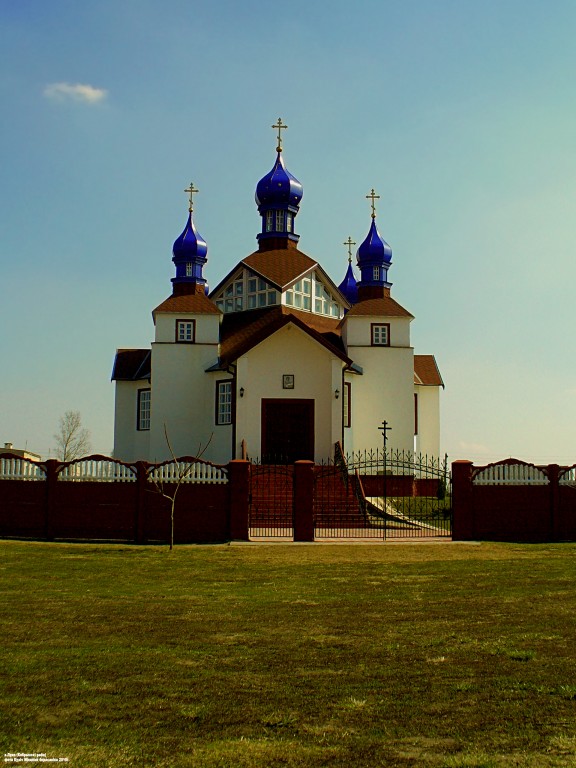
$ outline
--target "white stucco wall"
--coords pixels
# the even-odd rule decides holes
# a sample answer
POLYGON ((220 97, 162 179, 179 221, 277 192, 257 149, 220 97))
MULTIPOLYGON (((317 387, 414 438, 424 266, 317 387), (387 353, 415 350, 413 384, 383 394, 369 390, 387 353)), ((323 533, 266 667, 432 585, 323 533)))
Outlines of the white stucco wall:
POLYGON ((440 386, 425 386, 415 385, 414 390, 418 397, 418 433, 415 437, 415 452, 428 455, 435 458, 440 456, 440 386))
POLYGON ((206 370, 217 358, 217 345, 199 344, 153 343, 152 348, 152 426, 150 438, 150 461, 160 461, 171 458, 164 432, 164 424, 166 424, 171 445, 176 455, 197 455, 199 446, 204 447, 211 441, 202 458, 220 463, 230 459, 232 426, 215 426, 215 381, 219 378, 231 378, 227 373, 207 374, 206 370))
POLYGON ((250 456, 259 456, 261 452, 261 402, 263 398, 296 399, 311 399, 315 401, 315 459, 320 460, 332 456, 334 444, 341 436, 342 361, 296 326, 287 325, 239 358, 237 368, 237 391, 244 387, 244 396, 236 401, 237 425, 236 438, 238 456, 242 439, 245 439, 250 456), (295 389, 282 389, 283 374, 294 374, 295 389), (335 389, 339 389, 339 399, 335 398, 335 389))
POLYGON ((343 339, 346 347, 355 346, 371 346, 371 324, 390 324, 390 341, 392 346, 410 347, 410 326, 411 318, 407 317, 402 318, 381 316, 353 316, 347 315, 343 324, 342 331, 343 339))
POLYGON ((414 410, 413 391, 414 371, 413 350, 410 344, 410 317, 362 316, 347 316, 342 329, 349 357, 363 369, 363 375, 347 375, 346 380, 351 383, 351 427, 345 430, 344 441, 345 451, 370 449, 383 446, 382 433, 377 429, 385 419, 391 428, 388 434, 388 447, 395 449, 412 451, 414 444, 414 410), (390 326, 390 346, 372 346, 371 325, 387 322, 390 326))
POLYGON ((195 320, 195 342, 198 344, 211 343, 218 343, 220 315, 212 314, 191 314, 183 313, 179 314, 169 313, 157 313, 155 320, 155 342, 174 343, 176 338, 176 320, 195 320))
POLYGON ((409 347, 349 347, 349 355, 363 370, 363 375, 346 377, 352 383, 351 404, 352 428, 345 430, 345 452, 382 447, 382 434, 378 429, 385 419, 391 429, 388 433, 388 446, 393 449, 412 451, 414 442, 413 367, 413 350, 409 347))
POLYGON ((150 431, 137 431, 138 390, 149 388, 149 383, 145 381, 117 381, 115 387, 114 447, 113 452, 115 458, 128 462, 148 459, 149 449, 150 431))

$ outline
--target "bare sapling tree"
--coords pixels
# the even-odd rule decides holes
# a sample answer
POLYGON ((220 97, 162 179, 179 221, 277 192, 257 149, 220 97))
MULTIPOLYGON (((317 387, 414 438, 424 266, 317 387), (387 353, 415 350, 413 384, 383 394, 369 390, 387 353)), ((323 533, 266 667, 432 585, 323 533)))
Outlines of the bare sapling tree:
POLYGON ((64 462, 72 461, 88 454, 91 449, 90 433, 88 429, 82 426, 81 415, 79 411, 66 411, 64 415, 60 417, 58 432, 53 436, 56 441, 56 452, 57 458, 64 462))
POLYGON ((201 458, 209 446, 213 436, 213 432, 205 445, 200 444, 193 461, 183 461, 177 458, 171 444, 166 425, 164 423, 164 432, 166 441, 172 460, 175 471, 175 475, 166 479, 155 476, 153 471, 150 476, 157 492, 169 502, 170 506, 170 539, 169 548, 172 552, 174 544, 174 527, 176 500, 180 487, 192 473, 197 459, 201 458))

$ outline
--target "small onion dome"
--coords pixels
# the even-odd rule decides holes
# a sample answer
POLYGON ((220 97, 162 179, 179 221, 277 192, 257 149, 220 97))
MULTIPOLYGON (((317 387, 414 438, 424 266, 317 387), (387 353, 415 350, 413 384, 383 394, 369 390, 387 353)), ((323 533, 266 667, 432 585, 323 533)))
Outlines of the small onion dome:
POLYGON ((373 218, 369 232, 366 238, 357 250, 357 262, 360 267, 364 263, 376 264, 381 263, 391 264, 392 259, 392 250, 390 246, 381 236, 376 225, 375 218, 373 218))
POLYGON ((255 197, 259 210, 273 208, 293 208, 295 213, 303 196, 303 188, 300 182, 286 169, 281 151, 278 151, 276 162, 272 170, 258 182, 255 197))
POLYGON ((191 211, 190 211, 189 216, 185 229, 173 244, 173 261, 185 261, 194 258, 205 258, 207 253, 207 244, 197 230, 194 224, 191 211))
POLYGON ((358 299, 358 291, 357 282, 353 272, 352 264, 350 262, 344 279, 338 287, 340 291, 351 304, 355 304, 358 299))

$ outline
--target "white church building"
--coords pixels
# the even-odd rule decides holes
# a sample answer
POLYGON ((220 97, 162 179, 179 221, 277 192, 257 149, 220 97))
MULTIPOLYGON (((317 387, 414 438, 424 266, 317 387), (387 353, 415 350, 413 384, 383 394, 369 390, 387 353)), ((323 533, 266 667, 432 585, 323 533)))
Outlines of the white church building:
POLYGON ((440 389, 444 386, 433 355, 415 355, 409 338, 413 315, 392 297, 388 275, 393 253, 377 229, 374 190, 367 196, 373 208, 368 233, 356 253, 357 272, 352 268, 351 255, 344 280, 338 286, 314 258, 300 250, 295 224, 303 193, 302 184, 286 169, 282 151, 281 129, 285 127, 279 118, 277 156, 273 168, 257 183, 256 202, 261 219, 257 250, 244 257, 210 292, 203 271, 207 258, 207 246, 193 222, 193 184, 189 187, 190 201, 187 224, 173 245, 172 293, 153 310, 155 337, 149 349, 118 349, 112 375, 115 387, 114 457, 126 461, 161 461, 171 458, 166 433, 176 456, 195 455, 207 445, 203 458, 222 464, 246 454, 270 462, 331 458, 338 440, 347 452, 382 446, 380 427, 386 421, 390 448, 438 456, 440 452, 440 389))

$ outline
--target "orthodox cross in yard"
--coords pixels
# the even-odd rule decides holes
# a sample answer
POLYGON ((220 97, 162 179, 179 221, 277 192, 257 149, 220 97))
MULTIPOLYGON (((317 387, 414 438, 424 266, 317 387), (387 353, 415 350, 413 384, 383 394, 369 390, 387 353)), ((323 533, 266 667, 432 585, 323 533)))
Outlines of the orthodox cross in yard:
POLYGON ((189 212, 193 212, 193 194, 194 194, 200 191, 199 190, 195 188, 193 182, 191 182, 189 188, 185 189, 184 191, 189 194, 189 212))
POLYGON ((282 119, 279 117, 277 123, 272 125, 271 127, 278 130, 278 134, 277 138, 278 140, 277 151, 280 152, 282 151, 282 140, 281 131, 287 129, 288 127, 287 125, 282 123, 282 119))
POLYGON ((383 425, 378 428, 382 433, 383 437, 383 441, 384 451, 386 451, 387 439, 387 432, 391 430, 391 428, 386 420, 385 419, 382 423, 382 424, 383 425))
POLYGON ((352 261, 352 246, 356 245, 356 241, 352 241, 351 236, 349 236, 348 240, 343 243, 344 245, 348 246, 348 258, 350 264, 352 261))
POLYGON ((377 199, 380 199, 380 195, 376 194, 374 188, 372 188, 371 192, 367 195, 366 196, 367 199, 371 199, 372 215, 371 213, 372 218, 376 218, 375 206, 375 202, 373 202, 377 199))

